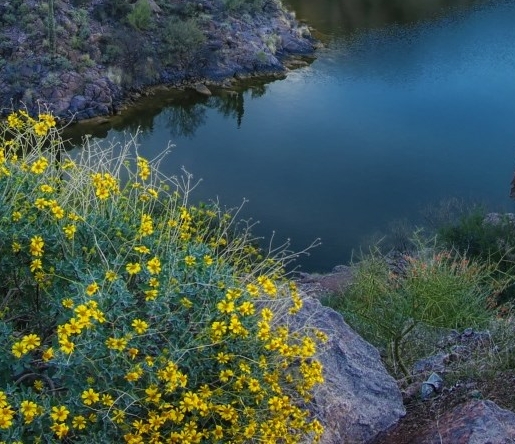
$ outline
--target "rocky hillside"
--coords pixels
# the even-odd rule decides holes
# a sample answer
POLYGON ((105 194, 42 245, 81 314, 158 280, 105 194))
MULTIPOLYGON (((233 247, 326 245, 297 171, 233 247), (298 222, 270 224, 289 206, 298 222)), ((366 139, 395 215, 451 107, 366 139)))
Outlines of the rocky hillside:
POLYGON ((25 107, 36 113, 41 105, 48 106, 53 113, 67 120, 76 120, 116 113, 125 97, 132 91, 159 84, 179 85, 203 81, 222 83, 234 78, 263 74, 281 73, 285 71, 284 60, 291 54, 309 54, 315 49, 307 27, 298 25, 293 15, 285 10, 279 0, 194 0, 11 0, 0 4, 0 107, 5 115, 13 107, 25 107))

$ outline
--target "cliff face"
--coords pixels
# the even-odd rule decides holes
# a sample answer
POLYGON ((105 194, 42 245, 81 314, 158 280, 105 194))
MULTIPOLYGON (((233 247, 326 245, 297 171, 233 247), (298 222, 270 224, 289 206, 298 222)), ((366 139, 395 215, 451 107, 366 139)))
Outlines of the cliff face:
POLYGON ((285 72, 284 59, 291 54, 308 54, 313 52, 314 46, 307 27, 298 25, 293 15, 285 10, 278 0, 50 0, 43 2, 32 0, 13 0, 0 4, 0 107, 4 113, 14 108, 24 107, 35 113, 43 105, 62 118, 76 120, 115 113, 126 95, 131 91, 158 84, 178 85, 206 80, 220 82, 236 77, 285 72))

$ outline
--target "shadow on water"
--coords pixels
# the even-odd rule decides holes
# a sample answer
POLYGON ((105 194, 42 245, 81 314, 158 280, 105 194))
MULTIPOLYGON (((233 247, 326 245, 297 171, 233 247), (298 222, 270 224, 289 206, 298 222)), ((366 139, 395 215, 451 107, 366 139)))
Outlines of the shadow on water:
POLYGON ((131 133, 153 131, 155 127, 155 120, 157 116, 166 116, 166 122, 164 126, 168 131, 170 138, 193 138, 198 129, 206 124, 206 114, 209 109, 215 110, 225 118, 234 120, 238 129, 242 126, 245 110, 245 96, 253 99, 261 97, 266 93, 268 84, 278 79, 263 78, 241 82, 232 89, 212 88, 213 95, 208 97, 200 94, 193 90, 181 90, 159 87, 149 92, 149 95, 138 99, 125 110, 122 115, 95 119, 74 124, 65 129, 63 136, 71 148, 80 145, 86 135, 102 139, 106 138, 110 130, 125 131, 131 133))

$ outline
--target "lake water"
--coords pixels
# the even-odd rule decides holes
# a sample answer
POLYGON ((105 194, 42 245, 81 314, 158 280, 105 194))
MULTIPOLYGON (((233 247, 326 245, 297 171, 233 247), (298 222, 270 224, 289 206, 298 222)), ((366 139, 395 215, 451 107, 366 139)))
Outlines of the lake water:
POLYGON ((274 233, 275 244, 289 237, 295 250, 301 250, 319 237, 323 244, 297 261, 303 271, 329 271, 334 265, 348 262, 354 249, 378 232, 386 232, 393 221, 405 219, 417 222, 423 209, 444 199, 455 198, 484 202, 493 210, 508 211, 514 207, 508 196, 515 160, 515 1, 426 1, 289 0, 298 17, 316 27, 326 46, 310 66, 290 72, 284 80, 255 82, 237 89, 237 94, 222 93, 207 100, 192 93, 168 94, 145 101, 137 108, 111 121, 112 129, 101 128, 108 140, 123 138, 123 132, 142 127, 140 154, 152 158, 167 146, 169 139, 176 146, 162 164, 164 172, 177 176, 183 167, 202 181, 193 194, 195 200, 218 199, 224 206, 233 207, 248 199, 241 216, 261 221, 253 231, 268 240, 274 233))

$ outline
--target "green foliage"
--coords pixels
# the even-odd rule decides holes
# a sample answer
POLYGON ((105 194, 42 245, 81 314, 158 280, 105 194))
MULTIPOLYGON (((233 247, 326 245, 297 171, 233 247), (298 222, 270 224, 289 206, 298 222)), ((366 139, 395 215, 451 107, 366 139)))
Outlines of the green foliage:
POLYGON ((163 38, 165 43, 163 49, 163 55, 165 62, 168 57, 174 58, 187 59, 193 57, 195 53, 204 43, 206 39, 196 19, 192 18, 185 20, 174 19, 170 21, 167 25, 163 33, 163 38))
POLYGON ((12 113, 0 129, 0 440, 8 442, 93 442, 112 443, 171 442, 283 442, 316 441, 323 428, 307 409, 312 388, 323 380, 321 364, 314 357, 318 343, 327 337, 308 325, 293 332, 287 321, 303 304, 294 284, 281 277, 282 257, 267 255, 260 261, 249 230, 236 230, 232 216, 219 208, 188 206, 189 178, 171 179, 159 175, 157 164, 132 153, 136 148, 129 144, 107 152, 89 143, 75 157, 66 152, 52 116, 44 113, 35 120, 23 112, 12 113))
MULTIPOLYGON (((462 215, 456 222, 443 225, 438 230, 437 238, 442 248, 451 248, 469 256, 484 261, 488 260, 497 262, 499 265, 498 270, 501 275, 514 273, 515 259, 513 252, 515 245, 515 223, 506 215, 499 215, 498 220, 487 221, 487 214, 485 210, 479 207, 462 215)), ((510 286, 499 295, 499 302, 515 299, 515 289, 510 286)))
POLYGON ((134 6, 132 11, 127 14, 127 19, 129 23, 133 27, 138 30, 146 30, 150 27, 152 19, 152 11, 150 5, 147 0, 138 0, 134 6))
POLYGON ((416 255, 404 257, 405 265, 402 274, 393 273, 386 258, 377 252, 372 253, 354 266, 354 282, 346 293, 329 299, 327 303, 342 312, 349 324, 365 338, 385 352, 391 369, 402 371, 407 377, 409 372, 405 362, 421 358, 424 355, 416 354, 405 360, 405 350, 408 339, 417 330, 479 328, 486 326, 494 313, 487 307, 493 296, 508 284, 507 279, 499 280, 496 274, 497 266, 472 260, 456 252, 436 252, 432 249, 420 248, 416 255))
POLYGON ((224 5, 227 10, 233 12, 231 11, 244 12, 251 12, 261 10, 264 6, 266 2, 265 0, 223 0, 224 5))
POLYGON ((507 216, 501 216, 497 223, 486 223, 486 211, 480 208, 477 208, 472 211, 464 215, 455 223, 445 225, 439 228, 438 233, 438 239, 440 243, 448 248, 454 248, 471 256, 484 259, 492 257, 500 261, 505 256, 510 246, 515 245, 515 231, 513 222, 509 220, 507 216))

